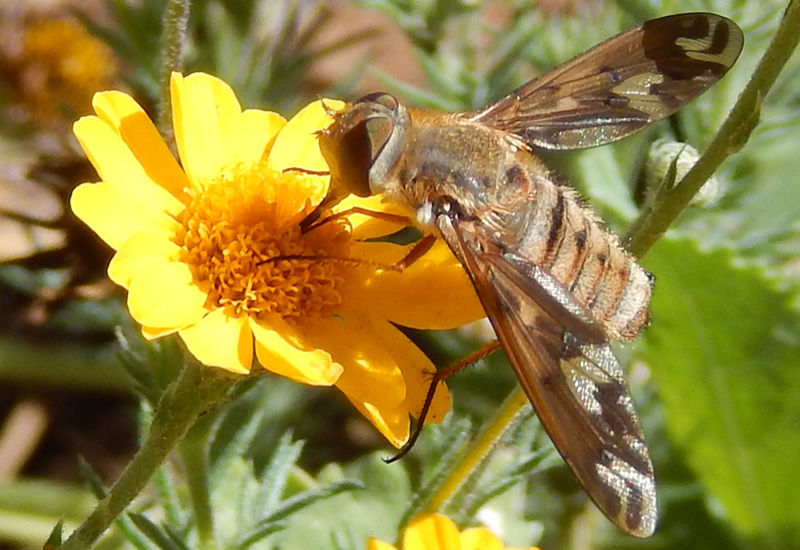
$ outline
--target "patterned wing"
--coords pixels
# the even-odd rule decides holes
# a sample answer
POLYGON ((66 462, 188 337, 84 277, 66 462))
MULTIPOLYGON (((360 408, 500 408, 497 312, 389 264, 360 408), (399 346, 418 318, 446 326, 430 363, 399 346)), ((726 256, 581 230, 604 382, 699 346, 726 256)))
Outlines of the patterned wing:
POLYGON ((602 330, 591 319, 590 313, 574 302, 567 291, 554 287, 552 279, 539 268, 507 252, 503 253, 484 238, 477 224, 459 221, 457 217, 442 214, 436 219, 440 232, 469 273, 488 316, 532 405, 551 439, 590 497, 610 520, 630 534, 642 537, 651 535, 655 527, 657 511, 654 474, 639 422, 620 366, 602 330))
POLYGON ((743 45, 743 32, 734 22, 721 16, 707 13, 686 13, 652 20, 609 39, 550 72, 525 84, 498 102, 482 110, 461 115, 472 121, 518 135, 531 145, 551 149, 580 149, 609 143, 625 137, 651 123, 669 116, 718 81, 736 61, 743 45))

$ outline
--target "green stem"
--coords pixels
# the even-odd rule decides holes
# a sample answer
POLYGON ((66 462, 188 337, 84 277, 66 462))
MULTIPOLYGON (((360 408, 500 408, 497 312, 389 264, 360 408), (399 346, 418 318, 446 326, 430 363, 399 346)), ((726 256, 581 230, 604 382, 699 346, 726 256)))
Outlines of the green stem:
POLYGON ((666 231, 703 185, 728 157, 743 147, 758 122, 762 102, 800 41, 800 0, 790 0, 776 33, 748 83, 731 112, 702 156, 679 183, 670 189, 665 187, 654 200, 651 207, 643 211, 629 231, 628 248, 636 257, 642 257, 666 231))
POLYGON ((179 72, 183 70, 189 14, 190 0, 168 0, 164 16, 164 24, 161 49, 164 57, 160 75, 161 93, 158 104, 157 125, 161 134, 170 146, 173 142, 173 137, 170 102, 170 79, 172 72, 179 72))
POLYGON ((510 426, 522 409, 528 404, 528 400, 522 389, 518 387, 509 397, 490 423, 484 427, 479 435, 461 459, 458 465, 443 482, 431 499, 427 507, 428 511, 434 512, 442 510, 453 496, 464 484, 487 456, 498 444, 503 434, 510 426))
POLYGON ((163 394, 154 414, 147 439, 104 499, 100 501, 95 509, 61 547, 61 550, 85 550, 91 546, 142 490, 173 449, 200 416, 224 402, 232 386, 241 378, 217 369, 188 364, 163 394))

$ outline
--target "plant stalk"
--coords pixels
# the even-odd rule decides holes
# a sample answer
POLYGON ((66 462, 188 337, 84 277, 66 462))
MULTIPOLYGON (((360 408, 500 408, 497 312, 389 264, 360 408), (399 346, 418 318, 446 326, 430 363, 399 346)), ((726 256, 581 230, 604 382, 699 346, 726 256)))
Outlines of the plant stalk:
POLYGON ((199 417, 226 401, 229 391, 240 378, 221 370, 189 363, 165 391, 154 413, 150 431, 144 443, 115 484, 81 525, 77 528, 60 548, 64 550, 87 550, 143 489, 174 447, 194 424, 199 417))
POLYGON ((488 455, 499 442, 503 434, 511 425, 519 413, 529 402, 521 387, 517 387, 515 391, 511 394, 492 421, 484 427, 461 460, 459 464, 443 482, 431 499, 427 507, 428 511, 434 512, 442 510, 453 496, 462 486, 472 473, 488 455))
POLYGON ((173 72, 182 72, 186 48, 188 23, 190 8, 190 0, 168 0, 164 15, 164 24, 161 49, 164 57, 159 77, 161 93, 159 98, 156 118, 159 131, 171 149, 174 149, 174 137, 173 132, 170 99, 170 77, 173 72))

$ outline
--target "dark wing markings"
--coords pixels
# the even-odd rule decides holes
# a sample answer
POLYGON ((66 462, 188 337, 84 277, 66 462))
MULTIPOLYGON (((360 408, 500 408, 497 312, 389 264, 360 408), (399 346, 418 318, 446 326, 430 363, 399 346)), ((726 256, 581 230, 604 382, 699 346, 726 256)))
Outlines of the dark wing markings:
POLYGON ((436 222, 442 235, 469 273, 488 316, 533 407, 551 439, 590 497, 610 520, 629 533, 643 537, 652 534, 656 521, 656 495, 653 469, 622 370, 600 328, 592 322, 590 313, 573 301, 566 290, 552 288, 557 283, 538 267, 528 268, 524 260, 499 252, 480 232, 479 226, 440 215, 436 222))

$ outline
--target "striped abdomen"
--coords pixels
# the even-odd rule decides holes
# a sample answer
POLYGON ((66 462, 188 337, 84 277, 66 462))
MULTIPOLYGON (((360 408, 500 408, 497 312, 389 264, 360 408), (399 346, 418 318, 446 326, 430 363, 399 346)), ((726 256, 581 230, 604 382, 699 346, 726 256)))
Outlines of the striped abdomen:
POLYGON ((651 277, 620 244, 616 236, 601 226, 591 211, 580 203, 580 199, 571 189, 557 184, 537 170, 527 175, 533 183, 529 188, 529 201, 525 207, 525 215, 515 215, 520 237, 516 253, 546 270, 568 290, 576 302, 589 310, 594 318, 605 330, 610 338, 634 339, 647 323, 652 282, 651 277))

